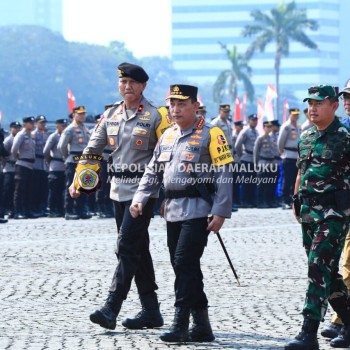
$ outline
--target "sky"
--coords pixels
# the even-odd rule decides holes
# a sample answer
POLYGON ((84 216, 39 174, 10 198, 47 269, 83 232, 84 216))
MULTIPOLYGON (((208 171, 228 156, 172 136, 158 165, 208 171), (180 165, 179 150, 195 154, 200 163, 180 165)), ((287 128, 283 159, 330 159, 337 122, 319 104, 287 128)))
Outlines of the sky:
POLYGON ((112 41, 119 41, 125 43, 125 47, 133 53, 135 57, 139 58, 149 56, 165 56, 170 57, 171 53, 171 0, 63 0, 63 34, 66 40, 82 42, 103 45, 107 45, 112 41))

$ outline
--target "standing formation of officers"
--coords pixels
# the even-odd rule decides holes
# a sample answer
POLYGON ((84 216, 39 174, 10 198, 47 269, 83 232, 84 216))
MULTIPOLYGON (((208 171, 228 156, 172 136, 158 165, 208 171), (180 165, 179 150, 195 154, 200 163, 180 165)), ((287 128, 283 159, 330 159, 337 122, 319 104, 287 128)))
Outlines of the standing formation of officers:
MULTIPOLYGON (((81 153, 88 143, 91 133, 84 124, 86 116, 85 106, 79 106, 73 109, 72 122, 65 118, 56 120, 56 131, 49 135, 46 127, 47 121, 45 115, 32 116, 23 118, 22 124, 16 121, 10 123, 9 135, 5 137, 2 131, 1 154, 2 158, 0 184, 1 191, 0 202, 0 223, 7 223, 5 217, 17 219, 37 218, 46 216, 51 217, 64 217, 68 220, 83 219, 91 218, 92 214, 87 204, 87 197, 83 196, 78 200, 74 200, 69 196, 68 188, 73 178, 76 164, 73 160, 73 156, 81 153)), ((96 205, 96 210, 100 218, 113 217, 112 209, 106 203, 110 204, 108 176, 105 170, 102 175, 104 179, 103 188, 96 196, 91 196, 96 205)))
POLYGON ((244 208, 271 208, 280 206, 284 209, 291 209, 293 190, 297 172, 295 164, 297 156, 297 142, 301 132, 300 127, 297 123, 300 112, 297 108, 289 109, 289 119, 281 126, 278 120, 263 121, 263 130, 259 133, 257 129, 258 119, 257 114, 252 114, 247 117, 248 123, 244 128, 243 121, 234 121, 233 123, 229 120, 230 110, 230 104, 222 104, 219 108, 219 115, 211 120, 211 124, 218 126, 223 130, 231 148, 234 157, 233 174, 233 210, 239 207, 244 208))

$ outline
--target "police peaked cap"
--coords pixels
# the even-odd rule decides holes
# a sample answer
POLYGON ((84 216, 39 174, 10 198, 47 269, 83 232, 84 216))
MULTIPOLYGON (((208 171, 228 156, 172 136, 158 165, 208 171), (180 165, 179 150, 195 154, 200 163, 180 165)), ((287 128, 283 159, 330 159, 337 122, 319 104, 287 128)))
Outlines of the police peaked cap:
POLYGON ((141 83, 147 82, 149 78, 148 74, 145 71, 142 67, 137 65, 125 62, 120 64, 117 68, 118 68, 118 77, 121 78, 125 77, 129 77, 141 83))
POLYGON ((68 119, 64 118, 62 119, 58 119, 54 122, 57 124, 68 124, 69 123, 68 119))
POLYGON ((300 114, 300 110, 297 108, 292 108, 290 109, 289 110, 289 114, 295 115, 300 114))
POLYGON ((180 84, 175 84, 170 86, 170 93, 167 99, 179 99, 183 100, 191 98, 197 101, 197 97, 198 89, 196 86, 180 84))
POLYGON ((43 115, 38 115, 37 117, 36 115, 35 122, 47 122, 47 120, 45 116, 43 115))
POLYGON ((15 121, 16 122, 11 122, 10 124, 10 128, 15 127, 21 127, 21 124, 19 122, 15 121))
POLYGON ((35 117, 33 116, 28 116, 30 117, 25 117, 22 119, 23 123, 26 123, 30 122, 34 123, 35 119, 35 117))
POLYGON ((78 114, 82 113, 86 113, 86 111, 85 106, 81 105, 82 106, 75 107, 73 110, 74 113, 78 113, 78 114))
POLYGON ((339 96, 344 95, 342 94, 346 93, 350 94, 350 79, 348 79, 345 86, 341 91, 339 94, 339 96))

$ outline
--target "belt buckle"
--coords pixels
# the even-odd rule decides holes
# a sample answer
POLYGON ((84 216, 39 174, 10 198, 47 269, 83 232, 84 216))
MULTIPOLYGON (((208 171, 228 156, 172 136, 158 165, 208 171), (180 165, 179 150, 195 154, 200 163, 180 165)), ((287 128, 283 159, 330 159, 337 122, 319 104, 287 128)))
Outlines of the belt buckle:
POLYGON ((313 206, 315 206, 319 204, 319 203, 318 199, 314 197, 315 198, 310 198, 310 204, 313 206))

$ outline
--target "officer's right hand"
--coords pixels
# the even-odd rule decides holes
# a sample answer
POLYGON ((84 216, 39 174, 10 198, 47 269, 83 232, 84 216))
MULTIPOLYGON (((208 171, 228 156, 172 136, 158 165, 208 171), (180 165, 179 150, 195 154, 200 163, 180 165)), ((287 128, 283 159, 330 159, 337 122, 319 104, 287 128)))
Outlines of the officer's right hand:
POLYGON ((69 188, 69 192, 71 197, 74 198, 76 198, 80 196, 80 191, 76 189, 75 184, 74 186, 74 181, 73 181, 69 188))
POLYGON ((142 203, 137 202, 133 202, 130 206, 129 209, 130 213, 133 218, 137 218, 140 215, 142 215, 142 211, 143 207, 142 203))

